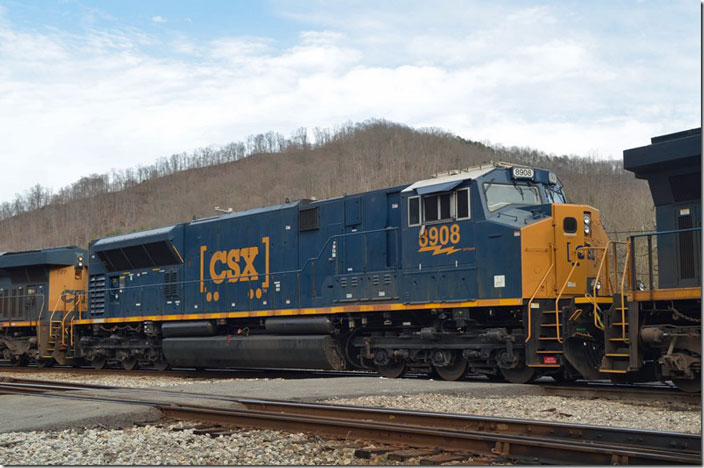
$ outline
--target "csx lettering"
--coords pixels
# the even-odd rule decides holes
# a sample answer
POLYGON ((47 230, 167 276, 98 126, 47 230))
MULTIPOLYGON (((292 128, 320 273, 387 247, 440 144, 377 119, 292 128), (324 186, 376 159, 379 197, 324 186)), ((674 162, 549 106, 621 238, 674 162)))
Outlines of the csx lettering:
POLYGON ((218 251, 214 252, 211 258, 209 268, 210 276, 215 284, 221 284, 226 278, 228 282, 233 283, 239 281, 257 281, 259 278, 257 270, 254 266, 254 262, 259 252, 259 247, 250 247, 246 248, 218 251))

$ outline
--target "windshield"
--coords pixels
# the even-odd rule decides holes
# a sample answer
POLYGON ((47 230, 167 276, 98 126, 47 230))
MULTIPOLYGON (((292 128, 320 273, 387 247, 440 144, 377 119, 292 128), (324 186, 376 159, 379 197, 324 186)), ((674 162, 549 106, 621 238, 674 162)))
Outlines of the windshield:
POLYGON ((508 205, 537 205, 541 204, 539 192, 536 187, 520 185, 512 185, 498 184, 489 182, 484 184, 484 190, 486 197, 488 209, 492 212, 508 205))
POLYGON ((548 203, 566 203, 566 199, 562 189, 559 185, 551 186, 546 186, 546 192, 548 200, 548 203))

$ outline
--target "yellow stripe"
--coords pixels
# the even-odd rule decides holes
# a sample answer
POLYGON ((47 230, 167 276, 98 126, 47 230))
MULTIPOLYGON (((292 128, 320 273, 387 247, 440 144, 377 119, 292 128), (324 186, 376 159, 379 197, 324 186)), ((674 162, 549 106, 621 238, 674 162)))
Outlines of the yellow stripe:
POLYGON ((671 300, 694 299, 701 299, 701 289, 697 287, 693 288, 682 288, 660 289, 641 291, 634 291, 632 294, 635 301, 642 302, 657 300, 671 300))
MULTIPOLYGON (((574 299, 575 304, 592 304, 593 302, 592 298, 588 297, 578 297, 574 299)), ((611 297, 597 297, 595 301, 599 304, 612 304, 613 302, 613 298, 611 297)))
POLYGON ((29 321, 11 322, 7 321, 9 322, 0 322, 0 326, 5 327, 21 327, 32 326, 36 326, 36 322, 34 321, 29 321))
POLYGON ((168 321, 185 320, 231 318, 260 317, 273 316, 298 315, 334 314, 358 312, 393 311, 444 308, 475 307, 508 306, 522 305, 523 301, 520 297, 511 299, 503 299, 481 300, 468 302, 448 303, 433 303, 413 305, 399 304, 381 304, 338 306, 317 308, 287 309, 238 312, 223 312, 213 313, 165 315, 93 319, 75 320, 71 323, 78 325, 98 323, 111 323, 153 321, 168 321))
POLYGON ((178 250, 175 245, 172 244, 172 247, 174 251, 175 251, 179 258, 181 263, 185 263, 184 262, 183 258, 178 250))

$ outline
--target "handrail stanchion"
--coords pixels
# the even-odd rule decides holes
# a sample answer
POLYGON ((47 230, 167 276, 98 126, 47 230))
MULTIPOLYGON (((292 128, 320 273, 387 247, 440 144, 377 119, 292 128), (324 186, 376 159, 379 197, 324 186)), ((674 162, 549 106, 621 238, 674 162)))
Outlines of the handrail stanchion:
POLYGON ((524 342, 527 343, 530 339, 532 335, 532 310, 531 306, 533 301, 543 284, 554 267, 555 263, 554 258, 554 250, 550 244, 551 258, 551 264, 550 266, 544 275, 541 281, 536 288, 528 302, 528 331, 527 336, 524 342))
POLYGON ((652 253, 652 237, 650 234, 647 238, 648 258, 649 283, 649 285, 651 292, 655 289, 654 286, 653 262, 652 253))
MULTIPOLYGON (((620 292, 621 296, 621 303, 620 307, 621 311, 621 317, 622 339, 626 339, 626 331, 625 312, 626 308, 625 303, 625 282, 627 274, 628 266, 629 256, 631 256, 631 248, 632 242, 627 244, 627 248, 625 261, 624 266, 624 270, 621 282, 620 292)), ((631 277, 635 274, 631 271, 631 277)), ((631 260, 636 256, 632 255, 631 260)))

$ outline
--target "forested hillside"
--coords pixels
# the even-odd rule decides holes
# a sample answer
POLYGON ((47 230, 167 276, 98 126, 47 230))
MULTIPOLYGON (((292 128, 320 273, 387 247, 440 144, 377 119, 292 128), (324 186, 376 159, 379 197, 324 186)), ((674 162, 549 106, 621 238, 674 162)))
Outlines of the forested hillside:
POLYGON ((86 177, 56 193, 37 185, 12 201, 0 204, 0 251, 28 249, 71 244, 85 247, 94 238, 167 225, 216 214, 215 206, 240 210, 304 198, 324 198, 412 182, 440 171, 462 168, 490 161, 518 162, 554 170, 565 186, 570 201, 589 204, 601 209, 603 220, 609 232, 651 229, 654 225, 654 211, 647 185, 623 170, 621 160, 603 161, 573 156, 551 156, 532 149, 495 147, 467 140, 437 129, 415 129, 384 121, 368 121, 331 130, 300 131, 289 140, 272 132, 251 137, 245 142, 233 143, 222 148, 208 148, 160 159, 152 165, 86 177), (315 143, 309 142, 308 134, 314 135, 315 143))

